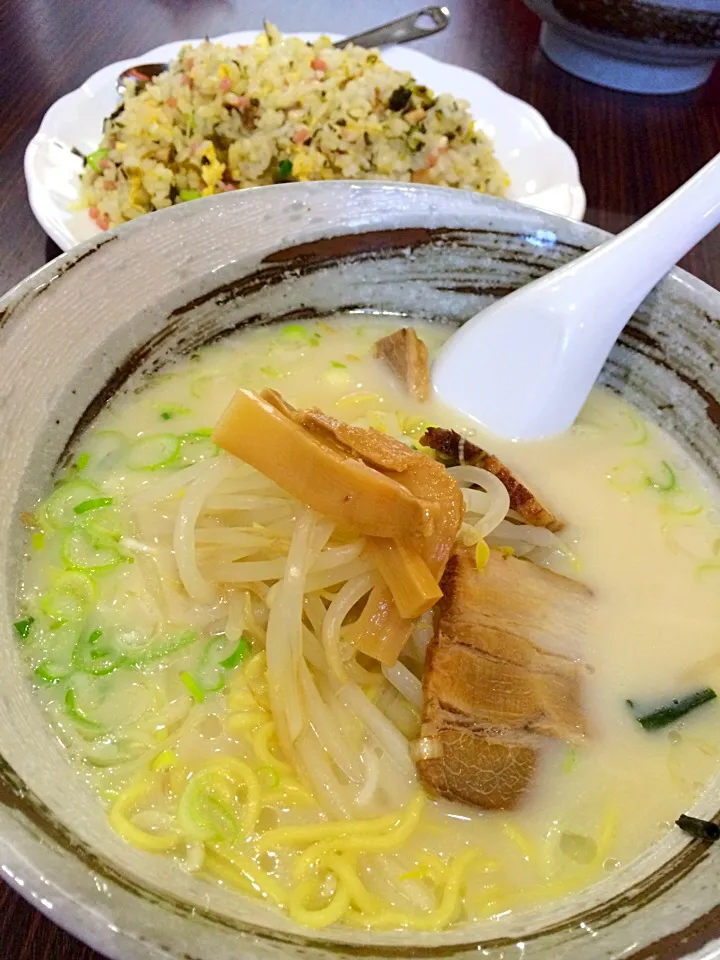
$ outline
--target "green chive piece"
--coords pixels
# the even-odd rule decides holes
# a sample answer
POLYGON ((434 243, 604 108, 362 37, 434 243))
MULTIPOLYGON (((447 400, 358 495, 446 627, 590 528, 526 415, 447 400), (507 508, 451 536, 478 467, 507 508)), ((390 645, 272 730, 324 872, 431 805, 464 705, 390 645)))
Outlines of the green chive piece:
POLYGON ((179 674, 181 680, 188 690, 192 698, 198 703, 203 703, 205 699, 205 694, 203 690, 190 674, 186 671, 184 671, 179 674))
POLYGON ((77 514, 83 514, 94 510, 112 505, 114 501, 112 497, 98 497, 100 498, 89 499, 81 502, 74 507, 74 512, 77 514))
POLYGON ((308 333, 306 328, 300 324, 291 324, 284 327, 282 334, 283 338, 290 340, 308 340, 308 333))
POLYGON ((243 633, 234 651, 225 659, 220 662, 220 666, 227 670, 232 669, 239 665, 246 657, 250 651, 250 643, 243 633))
POLYGON ((201 197, 201 191, 194 189, 183 189, 185 190, 180 190, 178 195, 180 200, 184 202, 190 201, 201 197))
POLYGON ((260 372, 265 376, 276 378, 281 378, 283 375, 281 371, 274 367, 270 366, 264 366, 260 368, 260 372))
POLYGON ((35 551, 38 551, 44 548, 45 537, 42 532, 37 532, 32 535, 32 546, 35 551))
POLYGON ((78 458, 77 463, 77 469, 80 473, 88 466, 90 459, 90 454, 86 452, 81 454, 78 458))
POLYGON ((331 361, 331 366, 334 368, 343 369, 347 369, 347 364, 341 362, 335 361, 331 361))
POLYGON ((166 404, 161 410, 160 415, 161 419, 166 420, 166 421, 174 418, 174 417, 186 415, 191 412, 189 408, 176 404, 166 404))
POLYGON ((293 164, 291 160, 287 159, 282 159, 278 165, 278 177, 281 179, 287 179, 292 176, 293 168, 293 164))
POLYGON ((93 720, 82 710, 78 707, 75 693, 72 687, 69 687, 65 695, 65 703, 66 711, 71 718, 77 722, 89 727, 97 729, 102 725, 93 720))
MULTIPOLYGON (((645 714, 636 715, 636 719, 646 731, 653 731, 661 729, 679 720, 696 708, 715 699, 717 695, 713 689, 708 687, 694 692, 682 698, 674 698, 668 703, 655 710, 645 714)), ((632 701, 625 702, 632 708, 632 701)))
POLYGON ((54 685, 60 682, 65 676, 65 674, 53 673, 47 661, 43 661, 35 670, 34 675, 37 681, 45 684, 54 685))
POLYGON ((95 173, 100 174, 101 172, 100 162, 108 156, 108 149, 99 149, 86 156, 87 163, 95 173))
POLYGON ((27 639, 34 621, 34 617, 28 617, 28 618, 18 621, 13 624, 15 630, 22 639, 27 639))

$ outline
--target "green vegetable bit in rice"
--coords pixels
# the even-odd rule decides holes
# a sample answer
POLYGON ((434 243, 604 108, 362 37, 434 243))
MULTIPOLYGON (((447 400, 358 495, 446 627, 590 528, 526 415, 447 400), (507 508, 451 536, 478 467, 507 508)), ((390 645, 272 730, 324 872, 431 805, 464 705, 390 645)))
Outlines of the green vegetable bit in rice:
POLYGON ((494 155, 491 141, 476 128, 466 102, 445 94, 437 96, 406 72, 394 70, 382 61, 377 51, 353 46, 336 50, 326 36, 310 44, 296 38, 285 38, 270 24, 250 47, 228 47, 206 41, 197 47, 185 46, 168 70, 140 89, 130 85, 119 108, 105 121, 102 141, 89 158, 82 175, 82 201, 101 230, 175 203, 245 187, 290 181, 361 179, 409 181, 464 188, 502 196, 510 181, 494 155))

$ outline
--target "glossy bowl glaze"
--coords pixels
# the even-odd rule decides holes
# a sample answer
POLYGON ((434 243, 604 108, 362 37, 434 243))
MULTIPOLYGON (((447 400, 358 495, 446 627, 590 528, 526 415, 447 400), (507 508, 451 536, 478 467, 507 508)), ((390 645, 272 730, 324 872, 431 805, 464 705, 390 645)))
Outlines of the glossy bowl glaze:
POLYGON ((540 45, 551 60, 571 73, 604 86, 641 93, 661 94, 687 91, 699 86, 707 80, 720 56, 720 3, 716 0, 525 0, 526 4, 544 19, 540 45))
MULTIPOLYGON (((133 849, 111 832, 100 804, 70 769, 22 673, 12 622, 23 547, 20 513, 47 491, 52 470, 68 456, 79 433, 115 393, 134 387, 148 370, 242 326, 354 310, 463 321, 480 307, 603 240, 599 230, 510 203, 452 190, 394 184, 323 183, 251 190, 209 199, 148 216, 78 248, 40 270, 0 301, 0 430, 5 440, 0 468, 0 866, 0 875, 54 920, 112 958, 162 960, 253 960, 418 957, 566 960, 678 958, 703 947, 702 957, 718 956, 712 939, 720 933, 720 856, 677 832, 599 886, 555 905, 442 934, 355 934, 342 929, 309 934, 264 906, 185 875, 168 861, 133 849)), ((604 370, 603 381, 664 426, 720 481, 720 385, 714 368, 720 361, 720 294, 680 271, 663 282, 627 328, 604 370)), ((708 787, 694 812, 708 818, 718 812, 718 782, 708 787)))

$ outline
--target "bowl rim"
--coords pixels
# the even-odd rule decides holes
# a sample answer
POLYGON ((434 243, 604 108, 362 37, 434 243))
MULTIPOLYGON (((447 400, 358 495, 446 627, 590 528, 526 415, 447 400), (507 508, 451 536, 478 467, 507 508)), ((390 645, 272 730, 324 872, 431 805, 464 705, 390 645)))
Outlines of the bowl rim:
MULTIPOLYGON (((163 221, 186 226, 207 212, 211 215, 231 204, 242 204, 248 194, 263 190, 259 187, 241 193, 208 198, 196 204, 166 210, 127 224, 98 238, 94 237, 35 271, 0 298, 0 349, 5 328, 21 321, 23 304, 55 281, 71 268, 107 245, 142 232, 154 230, 163 221)), ((55 888, 54 901, 64 903, 65 910, 60 922, 63 927, 94 947, 120 960, 131 957, 167 957, 171 956, 150 943, 137 953, 137 939, 124 931, 116 930, 110 945, 102 931, 95 931, 91 904, 66 895, 62 888, 55 888)), ((462 199, 469 212, 475 204, 478 211, 484 206, 499 210, 499 218, 511 213, 510 220, 534 220, 545 225, 562 224, 583 239, 587 245, 593 246, 611 236, 597 228, 553 215, 531 210, 515 202, 466 194, 462 199)), ((340 193, 347 189, 358 189, 365 192, 393 191, 407 201, 414 195, 433 198, 459 194, 449 188, 401 184, 383 184, 345 181, 322 184, 289 184, 280 188, 288 196, 325 192, 340 193)), ((16 889, 36 907, 38 903, 33 890, 48 882, 27 851, 31 844, 14 846, 6 837, 0 836, 0 863, 8 867, 16 889), (20 868, 36 882, 21 885, 12 874, 20 868)), ((714 305, 720 310, 720 294, 699 280, 680 270, 671 272, 670 281, 714 301, 714 305)), ((446 951, 427 947, 428 956, 459 954, 477 947, 477 941, 450 944, 446 951)), ((366 229, 344 229, 330 232, 334 236, 350 233, 367 233, 366 229)), ((57 914, 40 901, 39 908, 56 922, 57 914)), ((330 951, 344 945, 324 940, 321 947, 330 951)), ((685 957, 685 952, 664 954, 668 957, 685 957)), ((292 243, 277 249, 292 248, 292 243)), ((384 949, 384 944, 378 944, 378 950, 384 949)), ((444 220, 441 211, 437 219, 444 220)))

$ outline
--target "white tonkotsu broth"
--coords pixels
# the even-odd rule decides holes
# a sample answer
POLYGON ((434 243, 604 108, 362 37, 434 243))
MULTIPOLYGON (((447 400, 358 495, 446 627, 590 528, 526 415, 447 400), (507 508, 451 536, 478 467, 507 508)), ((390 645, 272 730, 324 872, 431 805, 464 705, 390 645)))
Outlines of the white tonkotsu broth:
MULTIPOLYGON (((154 376, 143 390, 117 398, 88 431, 52 494, 34 513, 16 629, 36 690, 73 765, 106 805, 112 825, 129 843, 176 860, 207 882, 222 881, 289 913, 299 923, 317 928, 336 923, 378 929, 436 930, 559 899, 622 868, 666 834, 718 768, 718 702, 708 702, 660 730, 644 730, 627 700, 639 714, 720 683, 717 625, 720 619, 720 519, 699 472, 664 435, 616 397, 597 389, 571 432, 551 442, 515 446, 480 436, 473 424, 435 402, 413 401, 371 350, 375 340, 404 325, 398 318, 345 317, 241 332, 154 376), (500 456, 566 525, 559 535, 502 525, 487 537, 489 546, 511 546, 529 559, 584 582, 595 594, 584 658, 591 668, 584 684, 590 735, 582 748, 553 743, 527 800, 512 812, 484 812, 427 796, 417 782, 408 744, 418 732, 423 651, 432 632, 426 615, 398 666, 383 673, 378 663, 356 655, 345 634, 373 580, 363 539, 305 508, 268 479, 213 445, 209 433, 237 388, 278 390, 294 406, 311 407, 416 444, 428 423, 453 428, 500 456), (293 749, 289 758, 276 729, 278 689, 293 749)), ((413 324, 433 354, 450 328, 413 324)), ((475 525, 489 506, 481 496, 465 520, 475 525)))

